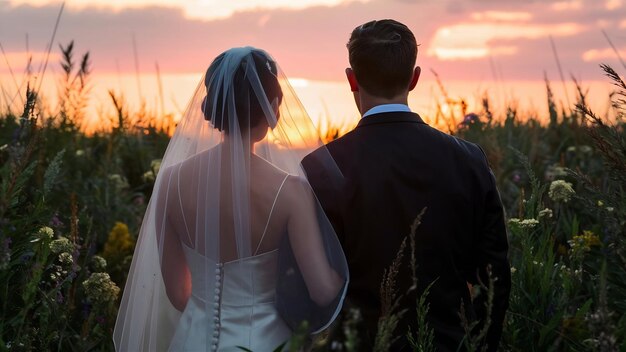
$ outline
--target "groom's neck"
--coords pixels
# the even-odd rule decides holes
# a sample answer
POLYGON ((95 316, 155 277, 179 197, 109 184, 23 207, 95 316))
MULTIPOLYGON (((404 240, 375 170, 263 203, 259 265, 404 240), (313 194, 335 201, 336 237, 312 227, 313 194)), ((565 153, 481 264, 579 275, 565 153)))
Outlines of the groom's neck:
POLYGON ((362 116, 366 112, 372 108, 376 106, 388 104, 401 104, 408 105, 408 92, 400 94, 392 98, 388 98, 376 96, 371 95, 361 90, 359 94, 359 109, 362 116))

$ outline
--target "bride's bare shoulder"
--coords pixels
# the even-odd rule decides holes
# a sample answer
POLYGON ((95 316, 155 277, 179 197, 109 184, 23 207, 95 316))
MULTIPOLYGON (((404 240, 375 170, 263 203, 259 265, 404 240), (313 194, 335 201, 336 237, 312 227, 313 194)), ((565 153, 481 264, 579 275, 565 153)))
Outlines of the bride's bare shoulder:
POLYGON ((182 160, 181 160, 162 168, 170 173, 174 170, 184 170, 192 167, 198 164, 198 163, 205 162, 210 159, 212 155, 214 155, 218 150, 218 146, 199 152, 182 160))
POLYGON ((285 195, 285 199, 288 204, 300 204, 304 201, 312 199, 313 193, 309 184, 307 180, 303 177, 296 175, 288 175, 285 181, 283 188, 283 195, 285 195))

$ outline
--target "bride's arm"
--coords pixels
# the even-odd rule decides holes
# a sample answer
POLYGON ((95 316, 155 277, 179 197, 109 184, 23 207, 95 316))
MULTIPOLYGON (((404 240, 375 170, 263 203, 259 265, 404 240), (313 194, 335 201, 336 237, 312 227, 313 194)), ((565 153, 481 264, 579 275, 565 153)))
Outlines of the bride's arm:
POLYGON ((178 190, 174 187, 179 183, 177 182, 178 172, 172 172, 172 168, 166 168, 163 172, 156 200, 157 200, 155 221, 155 225, 157 240, 160 256, 160 267, 163 278, 167 296, 174 307, 179 311, 183 311, 186 305, 191 292, 191 277, 179 237, 170 219, 177 218, 173 213, 180 208, 168 205, 174 204, 173 200, 178 198, 178 190))
POLYGON ((288 233, 293 252, 308 289, 311 299, 320 306, 325 306, 332 302, 337 296, 345 281, 331 266, 326 255, 318 221, 316 201, 307 182, 295 176, 290 176, 286 196, 287 201, 286 208, 289 213, 288 224, 288 233))

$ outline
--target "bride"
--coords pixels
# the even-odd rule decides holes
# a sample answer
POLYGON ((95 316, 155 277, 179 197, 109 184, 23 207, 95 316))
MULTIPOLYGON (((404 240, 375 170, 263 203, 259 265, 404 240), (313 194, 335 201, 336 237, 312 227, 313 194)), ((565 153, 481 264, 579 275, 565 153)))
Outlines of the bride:
POLYGON ((113 334, 117 351, 240 351, 242 347, 255 351, 270 351, 288 341, 294 330, 304 326, 313 334, 325 329, 335 318, 343 302, 348 281, 346 260, 333 230, 309 187, 300 164, 301 157, 321 145, 317 132, 275 61, 264 51, 249 47, 231 49, 219 55, 211 64, 196 91, 168 146, 141 229, 113 334))

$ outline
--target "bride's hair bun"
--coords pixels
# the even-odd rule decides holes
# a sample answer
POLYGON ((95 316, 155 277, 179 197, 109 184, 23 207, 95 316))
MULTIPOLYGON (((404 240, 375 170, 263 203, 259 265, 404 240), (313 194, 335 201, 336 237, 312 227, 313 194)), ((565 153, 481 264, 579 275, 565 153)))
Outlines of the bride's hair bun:
POLYGON ((217 129, 226 133, 230 133, 233 121, 231 99, 234 106, 238 125, 240 131, 245 131, 262 123, 274 127, 275 121, 263 111, 262 104, 257 97, 252 85, 256 80, 256 75, 266 96, 271 108, 277 108, 276 104, 280 104, 283 94, 277 76, 277 65, 270 56, 260 49, 248 48, 235 48, 220 54, 209 67, 205 76, 205 86, 207 90, 207 94, 202 102, 201 108, 205 118, 217 129), (224 65, 233 65, 230 61, 234 55, 228 55, 231 50, 251 50, 246 54, 242 56, 234 69, 234 73, 228 71, 224 65), (247 67, 250 63, 254 63, 254 70, 247 67))

